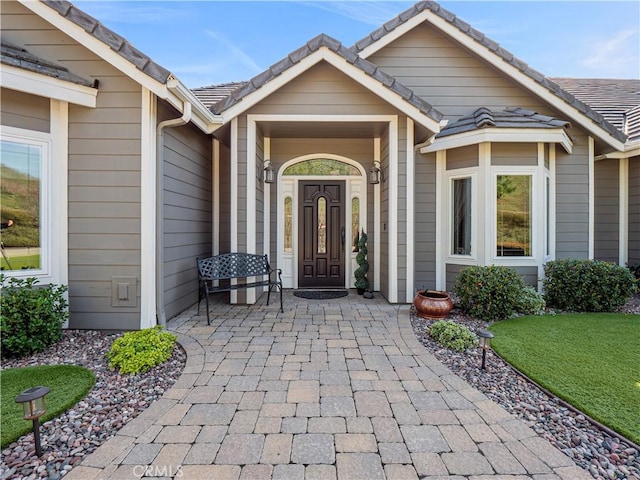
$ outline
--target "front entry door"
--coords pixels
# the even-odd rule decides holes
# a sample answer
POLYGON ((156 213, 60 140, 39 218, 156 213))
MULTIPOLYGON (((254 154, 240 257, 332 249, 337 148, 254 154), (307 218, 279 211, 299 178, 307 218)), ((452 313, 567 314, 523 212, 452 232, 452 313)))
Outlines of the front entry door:
POLYGON ((300 203, 299 234, 298 287, 345 287, 345 213, 344 209, 345 189, 345 181, 301 181, 299 185, 300 203))

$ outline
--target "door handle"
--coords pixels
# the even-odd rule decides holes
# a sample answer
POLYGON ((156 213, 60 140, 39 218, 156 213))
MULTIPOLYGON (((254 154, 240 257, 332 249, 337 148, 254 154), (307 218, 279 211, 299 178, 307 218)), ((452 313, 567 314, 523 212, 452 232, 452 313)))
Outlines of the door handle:
POLYGON ((345 227, 342 227, 341 230, 341 241, 342 249, 344 252, 345 246, 345 227))

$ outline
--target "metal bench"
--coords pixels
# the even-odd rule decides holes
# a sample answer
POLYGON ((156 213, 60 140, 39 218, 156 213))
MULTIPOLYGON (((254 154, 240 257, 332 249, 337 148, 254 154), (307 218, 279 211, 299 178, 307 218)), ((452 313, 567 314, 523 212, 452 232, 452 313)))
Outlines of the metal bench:
POLYGON ((200 303, 203 296, 205 297, 207 310, 207 322, 210 326, 209 304, 208 300, 209 294, 265 286, 268 286, 267 299, 267 305, 269 305, 271 290, 276 287, 280 292, 280 311, 283 312, 281 269, 272 269, 269 264, 267 255, 262 255, 242 253, 227 253, 205 258, 198 258, 197 263, 199 278, 199 288, 198 315, 200 308, 200 303), (249 277, 263 277, 262 280, 244 283, 218 285, 214 285, 215 281, 247 278, 249 277))

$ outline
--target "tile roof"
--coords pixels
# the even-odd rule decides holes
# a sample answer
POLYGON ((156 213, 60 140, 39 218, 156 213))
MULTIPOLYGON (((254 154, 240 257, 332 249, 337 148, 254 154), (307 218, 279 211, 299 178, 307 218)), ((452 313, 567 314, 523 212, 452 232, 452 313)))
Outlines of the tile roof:
POLYGON ((14 45, 3 40, 0 46, 1 55, 0 62, 3 64, 55 78, 88 87, 95 87, 96 81, 85 79, 72 73, 65 67, 43 59, 32 54, 20 46, 14 45))
POLYGON ((233 82, 216 85, 213 85, 196 88, 191 90, 198 99, 208 108, 233 93, 236 89, 246 85, 247 81, 243 81, 239 82, 233 82))
POLYGON ((640 79, 585 79, 563 78, 552 78, 554 82, 601 114, 606 120, 622 132, 627 133, 625 124, 627 112, 640 105, 640 79))
POLYGON ((211 109, 213 113, 218 114, 228 109, 238 103, 246 96, 256 91, 270 81, 323 47, 327 48, 338 55, 370 77, 379 82, 430 118, 437 122, 441 120, 443 115, 428 103, 388 74, 381 70, 374 64, 361 58, 351 50, 343 46, 340 42, 325 34, 321 34, 312 39, 304 45, 256 76, 225 98, 212 105, 211 109))
POLYGON ((463 34, 469 37, 489 50, 517 69, 523 74, 545 88, 561 100, 569 104, 585 115, 619 141, 624 142, 626 137, 624 133, 608 122, 602 115, 551 80, 535 70, 519 59, 495 42, 435 2, 431 1, 424 1, 416 4, 389 21, 353 45, 350 50, 358 54, 363 50, 379 40, 415 16, 426 10, 430 11, 455 27, 463 34))
POLYGON ((533 111, 520 108, 507 108, 502 111, 492 111, 485 107, 479 108, 470 115, 464 116, 444 127, 437 136, 439 138, 462 133, 478 130, 484 128, 531 128, 544 129, 571 128, 570 123, 551 117, 539 114, 533 111))
POLYGON ((126 39, 109 29, 97 20, 79 9, 67 0, 46 0, 42 2, 54 10, 63 17, 81 27, 88 33, 111 48, 115 52, 126 60, 134 65, 138 69, 157 81, 164 84, 168 79, 170 72, 156 63, 147 56, 130 44, 126 39))

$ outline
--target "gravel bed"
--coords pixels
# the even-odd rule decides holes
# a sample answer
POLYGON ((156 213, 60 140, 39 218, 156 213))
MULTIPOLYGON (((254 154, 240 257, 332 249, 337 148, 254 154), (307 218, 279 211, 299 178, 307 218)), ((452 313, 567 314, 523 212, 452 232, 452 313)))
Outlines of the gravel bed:
MULTIPOLYGON (((443 348, 428 335, 428 321, 417 317, 412 310, 411 319, 414 331, 422 343, 448 368, 510 412, 521 419, 537 433, 551 442, 597 479, 611 480, 617 479, 640 480, 640 453, 636 445, 611 435, 606 431, 590 422, 585 416, 564 406, 557 397, 548 394, 520 375, 502 359, 491 351, 488 352, 486 372, 481 370, 481 352, 477 349, 460 353, 443 348)), ((486 328, 487 324, 463 314, 460 310, 454 308, 448 319, 466 325, 473 331, 486 328)), ((622 310, 626 313, 640 313, 640 295, 636 295, 622 310)))
POLYGON ((42 456, 36 459, 32 432, 2 450, 2 461, 0 465, 0 480, 11 479, 33 479, 46 478, 53 480, 61 478, 126 424, 138 415, 170 388, 180 376, 186 362, 186 355, 178 344, 170 360, 147 372, 136 375, 122 375, 109 369, 105 355, 112 343, 120 335, 83 330, 65 330, 60 342, 41 353, 21 359, 3 361, 2 369, 29 366, 56 364, 79 365, 92 370, 96 376, 96 384, 86 397, 65 413, 41 426, 42 456))

